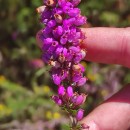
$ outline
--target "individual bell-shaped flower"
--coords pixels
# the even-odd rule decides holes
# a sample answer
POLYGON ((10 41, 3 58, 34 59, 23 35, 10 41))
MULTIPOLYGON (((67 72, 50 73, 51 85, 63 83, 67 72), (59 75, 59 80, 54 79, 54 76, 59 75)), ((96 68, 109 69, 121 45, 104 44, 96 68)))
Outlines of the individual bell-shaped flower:
POLYGON ((56 26, 56 21, 54 20, 50 20, 47 24, 47 26, 51 28, 56 26))
POLYGON ((76 6, 82 1, 80 0, 73 0, 71 1, 74 6, 76 6))
POLYGON ((82 77, 77 83, 77 86, 82 86, 86 83, 87 79, 86 77, 82 77))
POLYGON ((76 117, 77 121, 79 121, 83 119, 84 114, 84 110, 83 109, 79 109, 77 112, 76 117))
POLYGON ((77 18, 76 16, 76 20, 74 24, 77 26, 80 26, 86 23, 87 20, 85 16, 80 16, 80 14, 77 18))
POLYGON ((67 89, 66 96, 67 94, 67 97, 71 98, 73 95, 73 89, 70 85, 67 89))
POLYGON ((58 91, 58 95, 60 96, 64 96, 65 94, 65 90, 64 86, 59 86, 58 91))
POLYGON ((60 37, 63 33, 63 29, 62 26, 59 26, 53 30, 53 35, 56 39, 60 37))
POLYGON ((77 98, 74 104, 74 105, 78 106, 82 105, 85 101, 86 99, 86 95, 84 94, 80 94, 82 95, 77 96, 77 98))
POLYGON ((62 101, 58 96, 52 96, 52 100, 58 105, 61 106, 63 102, 62 101))
POLYGON ((71 17, 75 17, 81 13, 80 9, 76 8, 72 8, 74 9, 70 9, 67 14, 71 17))
POLYGON ((60 85, 61 83, 61 77, 56 74, 53 74, 52 76, 53 80, 56 85, 60 85))

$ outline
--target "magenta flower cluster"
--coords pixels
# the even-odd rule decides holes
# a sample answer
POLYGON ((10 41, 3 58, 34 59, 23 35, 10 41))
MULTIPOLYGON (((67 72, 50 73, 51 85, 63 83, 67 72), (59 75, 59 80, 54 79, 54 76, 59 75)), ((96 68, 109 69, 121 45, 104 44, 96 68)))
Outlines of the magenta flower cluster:
POLYGON ((44 41, 43 42, 42 51, 43 49, 43 61, 48 64, 52 66, 50 73, 54 84, 58 86, 58 95, 56 96, 52 96, 52 98, 56 104, 57 104, 68 111, 77 121, 81 120, 83 117, 84 110, 80 108, 80 104, 81 105, 85 102, 86 96, 85 94, 76 92, 75 91, 78 87, 83 86, 86 82, 87 79, 83 74, 85 70, 84 65, 83 67, 80 63, 82 59, 83 60, 86 55, 86 51, 85 50, 80 48, 80 47, 82 43, 85 38, 84 34, 79 27, 84 24, 86 23, 86 17, 82 16, 80 9, 76 7, 80 2, 82 0, 44 0, 44 5, 38 8, 37 9, 38 13, 40 13, 40 20, 45 26, 42 30, 40 35, 39 36, 40 40, 44 41), (76 113, 72 114, 72 110, 76 110, 76 113))

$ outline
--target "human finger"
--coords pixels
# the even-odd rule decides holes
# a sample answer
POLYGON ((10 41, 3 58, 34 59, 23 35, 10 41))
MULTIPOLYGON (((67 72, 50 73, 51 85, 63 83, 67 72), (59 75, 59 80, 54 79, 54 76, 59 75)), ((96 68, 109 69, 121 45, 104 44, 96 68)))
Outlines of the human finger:
POLYGON ((109 28, 99 27, 97 28, 82 28, 82 29, 85 33, 87 38, 85 39, 83 45, 82 43, 82 47, 86 49, 87 53, 86 58, 86 60, 95 62, 111 64, 119 64, 123 65, 127 67, 130 67, 130 28, 109 28))
POLYGON ((109 99, 99 106, 86 117, 80 122, 83 123, 84 123, 89 126, 89 130, 130 130, 130 84, 125 87, 119 92, 113 96, 109 99))

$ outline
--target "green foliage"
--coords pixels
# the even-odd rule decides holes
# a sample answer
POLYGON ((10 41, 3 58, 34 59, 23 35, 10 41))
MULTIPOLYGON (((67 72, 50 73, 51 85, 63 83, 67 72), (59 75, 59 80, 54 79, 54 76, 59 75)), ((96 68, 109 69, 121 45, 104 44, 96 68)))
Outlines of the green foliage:
POLYGON ((18 84, 12 82, 6 79, 5 77, 1 76, 0 77, 0 92, 1 90, 0 98, 0 102, 2 102, 2 104, 0 104, 0 113, 6 113, 4 114, 0 114, 0 119, 4 118, 9 116, 15 119, 19 118, 20 119, 24 119, 28 118, 32 117, 31 118, 40 112, 42 113, 42 118, 45 119, 46 119, 46 116, 44 115, 46 111, 51 110, 55 107, 54 103, 50 100, 47 99, 52 95, 52 93, 49 87, 44 85, 45 86, 35 86, 34 85, 33 90, 29 90, 18 84))
POLYGON ((129 26, 130 22, 129 18, 130 8, 130 4, 129 0, 120 0, 122 1, 114 0, 99 0, 101 1, 93 0, 82 0, 82 3, 80 5, 81 11, 82 9, 82 14, 87 16, 88 18, 89 23, 93 25, 91 26, 107 26, 124 27, 129 26))

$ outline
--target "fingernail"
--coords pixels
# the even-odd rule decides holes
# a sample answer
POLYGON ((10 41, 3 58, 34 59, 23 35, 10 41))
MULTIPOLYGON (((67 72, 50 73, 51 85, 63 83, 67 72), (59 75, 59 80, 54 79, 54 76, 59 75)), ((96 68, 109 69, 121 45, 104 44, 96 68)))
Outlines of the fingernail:
POLYGON ((86 126, 89 126, 85 128, 82 128, 82 130, 99 130, 99 128, 95 122, 93 121, 86 123, 86 126))

